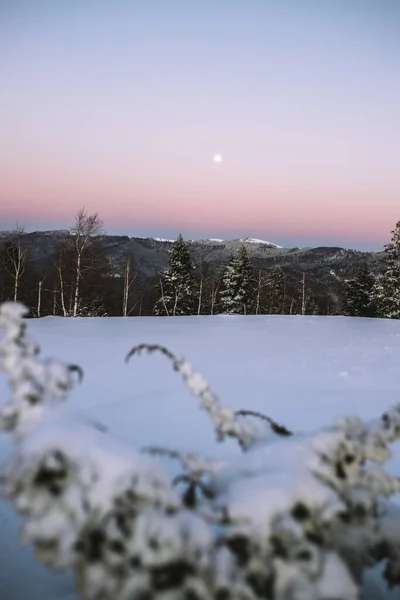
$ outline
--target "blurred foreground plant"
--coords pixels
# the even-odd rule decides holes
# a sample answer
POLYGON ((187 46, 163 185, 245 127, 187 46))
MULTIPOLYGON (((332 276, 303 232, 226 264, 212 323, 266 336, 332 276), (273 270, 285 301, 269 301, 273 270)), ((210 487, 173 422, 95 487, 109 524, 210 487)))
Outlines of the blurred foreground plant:
POLYGON ((2 473, 3 493, 13 501, 16 510, 23 514, 22 539, 34 545, 39 560, 53 569, 74 571, 78 594, 85 600, 351 600, 360 598, 365 571, 385 560, 384 576, 389 585, 400 585, 400 527, 389 498, 400 491, 399 481, 382 467, 391 455, 389 445, 400 436, 400 405, 396 406, 371 425, 351 416, 317 434, 297 435, 263 415, 246 410, 236 412, 224 406, 187 361, 158 346, 140 345, 128 352, 127 360, 143 351, 164 353, 209 415, 219 441, 228 436, 238 441, 240 451, 229 460, 217 461, 165 448, 130 449, 120 446, 111 437, 82 422, 62 403, 74 384, 75 374, 83 375, 78 366, 40 360, 39 349, 27 338, 24 306, 7 303, 0 306, 0 326, 5 330, 0 345, 0 368, 9 375, 11 397, 0 409, 0 428, 15 435, 14 450, 2 473), (173 479, 162 469, 158 454, 178 461, 183 472, 173 479))

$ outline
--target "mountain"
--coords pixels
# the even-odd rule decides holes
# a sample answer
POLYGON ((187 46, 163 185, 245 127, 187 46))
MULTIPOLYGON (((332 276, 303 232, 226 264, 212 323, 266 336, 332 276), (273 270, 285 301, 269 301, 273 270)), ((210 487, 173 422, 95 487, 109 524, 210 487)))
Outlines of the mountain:
MULTIPOLYGON (((274 243, 254 238, 243 238, 230 240, 212 239, 186 241, 194 265, 198 268, 205 263, 214 270, 227 262, 233 253, 240 245, 244 244, 255 270, 267 270, 278 266, 283 269, 289 284, 297 285, 305 273, 308 285, 313 291, 314 295, 323 295, 331 306, 340 306, 343 294, 343 281, 354 275, 363 263, 367 263, 373 272, 379 271, 384 252, 365 252, 335 247, 284 248, 274 243)), ((169 254, 173 241, 159 238, 148 238, 108 235, 102 235, 101 241, 115 273, 119 273, 128 253, 132 255, 136 271, 142 280, 153 280, 168 264, 169 254)), ((58 243, 72 234, 67 230, 26 233, 22 234, 21 240, 29 249, 29 260, 38 272, 44 272, 58 243)), ((6 240, 10 233, 2 231, 0 235, 0 244, 6 240)))

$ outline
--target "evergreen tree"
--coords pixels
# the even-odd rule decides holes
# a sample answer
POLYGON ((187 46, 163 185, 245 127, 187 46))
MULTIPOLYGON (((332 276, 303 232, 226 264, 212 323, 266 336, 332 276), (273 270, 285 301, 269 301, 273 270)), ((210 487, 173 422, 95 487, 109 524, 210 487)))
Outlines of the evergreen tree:
POLYGON ((168 270, 160 274, 159 289, 159 298, 154 307, 154 313, 157 315, 176 316, 189 315, 195 314, 196 296, 196 284, 193 272, 193 268, 188 250, 181 234, 173 244, 170 255, 168 270))
POLYGON ((400 220, 392 232, 391 242, 385 246, 386 260, 386 268, 382 275, 379 276, 374 287, 374 296, 379 316, 390 318, 400 318, 400 220))
POLYGON ((253 286, 253 274, 252 269, 245 246, 241 246, 235 253, 230 260, 224 271, 222 281, 222 290, 220 295, 221 309, 223 313, 232 314, 251 314, 253 310, 254 299, 253 286))
POLYGON ((345 282, 345 306, 346 314, 350 316, 365 317, 373 317, 376 315, 374 298, 374 288, 375 280, 365 263, 358 273, 354 278, 350 279, 345 282))

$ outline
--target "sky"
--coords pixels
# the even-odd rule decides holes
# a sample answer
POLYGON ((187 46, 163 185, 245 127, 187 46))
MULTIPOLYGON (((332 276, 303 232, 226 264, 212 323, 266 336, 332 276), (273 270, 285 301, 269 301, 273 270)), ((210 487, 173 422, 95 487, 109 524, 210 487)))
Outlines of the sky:
POLYGON ((393 0, 0 0, 0 230, 12 227, 17 220, 31 230, 72 227, 75 213, 83 206, 101 216, 109 233, 174 238, 180 231, 187 239, 255 237, 289 246, 334 245, 373 250, 387 242, 400 213, 400 1, 393 0), (221 163, 212 159, 221 153, 221 163))

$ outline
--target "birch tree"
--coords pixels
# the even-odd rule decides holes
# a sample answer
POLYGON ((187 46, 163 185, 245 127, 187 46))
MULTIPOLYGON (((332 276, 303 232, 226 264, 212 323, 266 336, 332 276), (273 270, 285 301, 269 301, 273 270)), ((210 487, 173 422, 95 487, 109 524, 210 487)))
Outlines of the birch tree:
POLYGON ((194 261, 194 266, 197 283, 196 290, 198 295, 197 302, 197 315, 200 315, 205 308, 204 304, 207 303, 206 297, 206 288, 208 283, 214 275, 211 269, 208 260, 213 251, 213 247, 203 244, 196 251, 196 258, 194 261))
POLYGON ((79 306, 81 281, 84 273, 88 267, 84 262, 85 253, 93 244, 95 236, 100 236, 103 232, 103 223, 99 217, 98 213, 88 214, 85 208, 81 208, 78 212, 75 218, 75 224, 71 232, 74 237, 75 269, 75 276, 72 311, 72 316, 76 317, 78 314, 79 306))
POLYGON ((210 295, 210 314, 213 315, 215 314, 215 311, 218 300, 219 291, 221 283, 221 277, 217 275, 213 275, 212 279, 210 295))
POLYGON ((123 278, 123 316, 125 317, 129 315, 133 308, 132 306, 128 311, 131 289, 136 277, 133 271, 132 262, 132 258, 130 254, 128 254, 124 267, 123 278))
POLYGON ((59 294, 62 313, 64 317, 70 316, 70 310, 68 310, 66 302, 66 294, 65 290, 67 286, 67 279, 66 272, 71 271, 71 266, 66 262, 70 259, 71 249, 70 240, 68 239, 62 241, 58 246, 54 256, 53 265, 56 275, 53 292, 53 314, 55 314, 57 303, 57 295, 59 294))
POLYGON ((38 285, 37 304, 37 309, 36 307, 37 317, 40 318, 41 316, 42 294, 43 278, 38 281, 38 285))
POLYGON ((22 236, 24 232, 24 228, 17 223, 17 225, 8 238, 5 245, 6 257, 6 267, 13 280, 13 300, 18 301, 18 295, 21 279, 26 269, 27 249, 22 243, 22 236))
POLYGON ((265 273, 260 269, 258 272, 257 282, 256 295, 256 302, 255 313, 256 315, 261 314, 261 303, 263 290, 268 286, 268 281, 266 277, 265 278, 265 273))

